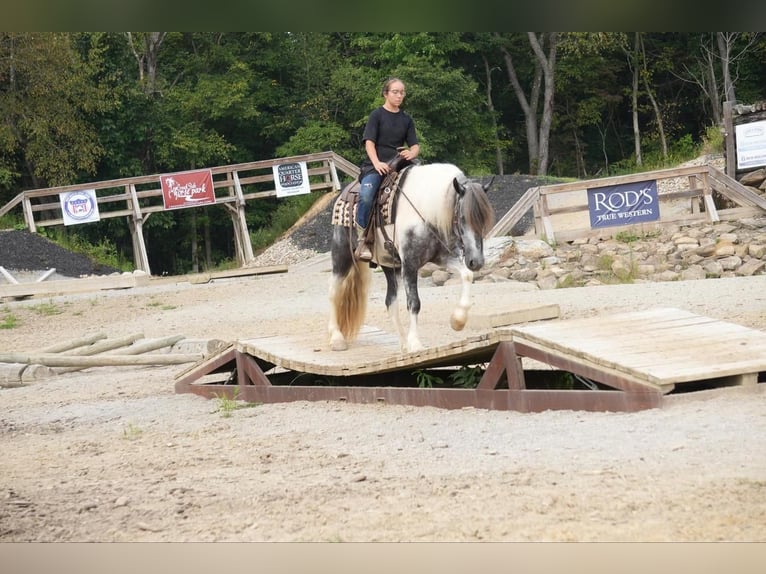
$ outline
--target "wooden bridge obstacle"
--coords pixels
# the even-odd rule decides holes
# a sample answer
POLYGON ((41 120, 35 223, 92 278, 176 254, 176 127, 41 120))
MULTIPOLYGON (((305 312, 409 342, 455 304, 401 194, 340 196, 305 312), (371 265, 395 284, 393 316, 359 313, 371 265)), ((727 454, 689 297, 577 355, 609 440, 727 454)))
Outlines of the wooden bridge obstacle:
POLYGON ((414 353, 401 353, 397 336, 366 326, 354 347, 345 352, 333 352, 313 335, 269 336, 243 340, 176 375, 175 392, 196 394, 210 398, 224 396, 249 402, 268 403, 299 401, 338 401, 429 406, 449 409, 474 408, 536 412, 547 410, 632 411, 661 407, 666 394, 691 388, 758 384, 759 375, 766 371, 766 333, 669 307, 582 319, 556 320, 550 309, 539 309, 540 318, 554 319, 492 328, 414 353), (476 388, 425 388, 401 384, 399 374, 426 369, 441 369, 487 363, 476 388), (531 388, 524 365, 530 359, 570 373, 586 383, 585 389, 531 388))

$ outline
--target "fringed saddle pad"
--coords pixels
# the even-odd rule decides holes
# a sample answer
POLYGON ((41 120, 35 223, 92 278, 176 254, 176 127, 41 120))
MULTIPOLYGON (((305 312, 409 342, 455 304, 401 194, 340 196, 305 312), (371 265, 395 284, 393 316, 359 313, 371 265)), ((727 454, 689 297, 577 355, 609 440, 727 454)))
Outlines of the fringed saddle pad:
MULTIPOLYGON (((393 223, 395 208, 394 201, 408 167, 401 171, 387 174, 381 183, 377 196, 376 207, 381 216, 384 225, 389 225, 393 223)), ((358 180, 344 188, 334 203, 332 215, 332 224, 346 227, 350 227, 356 223, 356 205, 358 201, 360 185, 358 180)))

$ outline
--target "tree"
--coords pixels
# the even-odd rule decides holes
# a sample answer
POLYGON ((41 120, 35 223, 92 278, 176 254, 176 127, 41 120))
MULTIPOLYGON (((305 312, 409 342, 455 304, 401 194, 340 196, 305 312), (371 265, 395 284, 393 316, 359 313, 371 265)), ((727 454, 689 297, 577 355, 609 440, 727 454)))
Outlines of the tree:
POLYGON ((542 33, 527 32, 527 38, 534 60, 532 77, 528 79, 528 93, 524 88, 510 49, 506 46, 501 47, 509 80, 524 114, 528 149, 530 174, 546 175, 549 159, 549 142, 551 127, 553 120, 553 108, 555 89, 556 58, 558 34, 554 32, 542 33))
POLYGON ((104 149, 99 145, 94 123, 96 115, 108 109, 112 103, 108 94, 94 77, 94 64, 84 61, 74 48, 71 35, 62 33, 6 33, 0 33, 0 60, 3 64, 0 74, 0 115, 4 119, 0 133, 0 185, 10 190, 18 186, 30 188, 70 184, 76 181, 81 174, 94 174, 104 149))

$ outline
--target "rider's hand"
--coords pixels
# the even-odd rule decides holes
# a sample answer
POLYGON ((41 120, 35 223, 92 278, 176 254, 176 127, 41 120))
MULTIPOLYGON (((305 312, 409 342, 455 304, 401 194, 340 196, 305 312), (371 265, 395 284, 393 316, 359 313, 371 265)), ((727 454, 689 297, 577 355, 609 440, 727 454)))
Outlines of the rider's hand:
POLYGON ((386 175, 390 170, 389 165, 386 163, 381 162, 377 162, 373 164, 376 171, 381 175, 386 175))

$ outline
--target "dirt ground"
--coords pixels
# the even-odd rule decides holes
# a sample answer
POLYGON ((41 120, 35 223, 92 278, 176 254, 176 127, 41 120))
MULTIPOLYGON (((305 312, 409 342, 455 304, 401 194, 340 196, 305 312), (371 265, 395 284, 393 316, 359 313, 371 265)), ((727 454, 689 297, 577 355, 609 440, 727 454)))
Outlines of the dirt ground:
MULTIPOLYGON (((0 388, 0 541, 614 541, 766 541, 766 385, 708 390, 668 397, 663 408, 626 414, 556 411, 529 414, 471 409, 453 411, 403 406, 316 402, 258 405, 234 410, 227 418, 219 400, 174 393, 174 377, 182 366, 94 368, 58 375, 13 388, 0 388)), ((166 281, 139 288, 0 303, 0 314, 14 314, 16 328, 0 330, 0 350, 29 351, 101 331, 110 337, 140 333, 149 338, 181 334, 189 338, 233 340, 273 333, 315 332, 318 345, 326 345, 328 262, 321 257, 311 265, 292 266, 287 273, 216 281, 203 285, 166 281)), ((474 284, 475 310, 502 309, 506 305, 559 303, 562 319, 666 305, 766 330, 766 276, 753 277, 537 291, 524 283, 474 284)), ((457 286, 422 287, 421 336, 425 344, 445 336, 457 286)), ((367 324, 391 331, 383 303, 384 279, 375 273, 367 324)))

